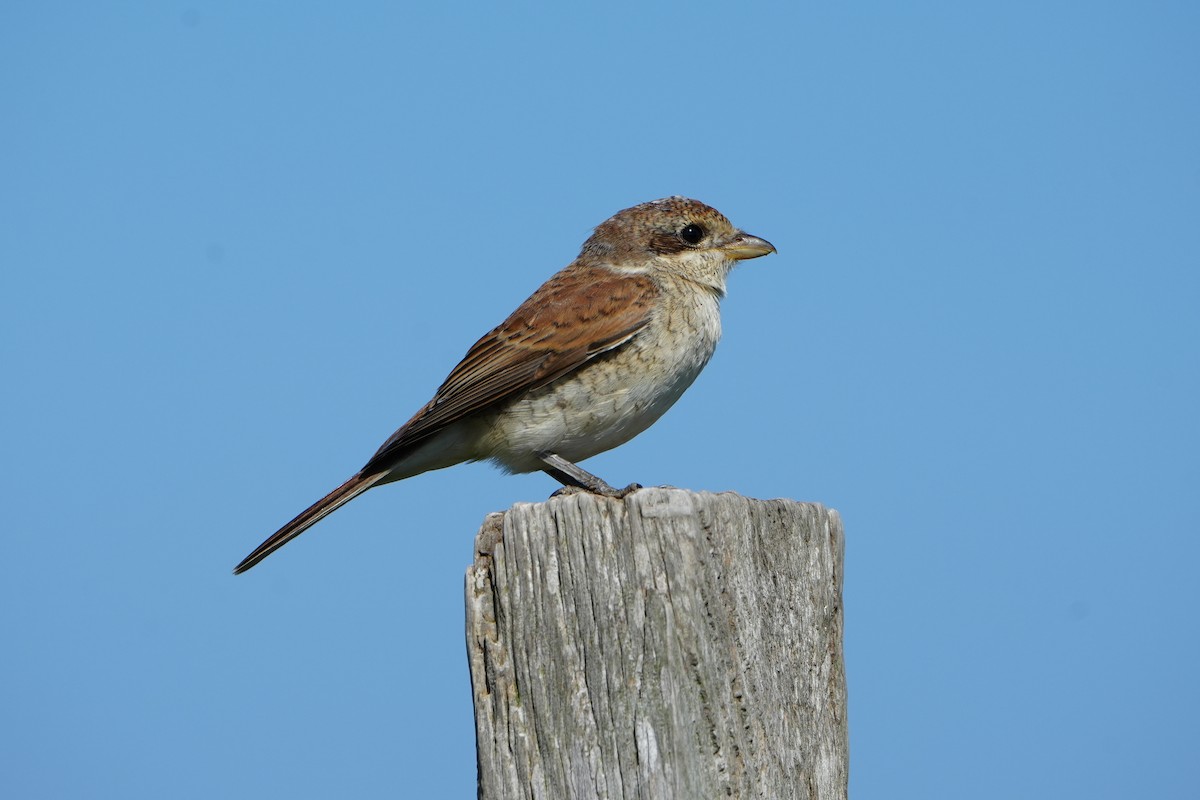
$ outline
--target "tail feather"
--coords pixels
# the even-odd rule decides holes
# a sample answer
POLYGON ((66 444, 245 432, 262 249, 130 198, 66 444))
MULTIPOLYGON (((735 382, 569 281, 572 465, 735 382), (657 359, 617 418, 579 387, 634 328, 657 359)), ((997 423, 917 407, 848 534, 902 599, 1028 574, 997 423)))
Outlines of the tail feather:
POLYGON ((385 476, 386 471, 367 475, 358 473, 294 518, 261 544, 235 567, 234 574, 240 574, 250 569, 294 538, 325 517, 376 484, 385 476))

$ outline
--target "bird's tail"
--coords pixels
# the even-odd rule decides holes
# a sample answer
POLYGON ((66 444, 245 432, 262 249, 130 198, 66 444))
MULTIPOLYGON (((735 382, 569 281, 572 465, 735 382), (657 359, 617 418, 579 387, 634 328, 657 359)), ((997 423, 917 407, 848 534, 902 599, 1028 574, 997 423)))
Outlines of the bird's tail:
POLYGON ((387 473, 381 472, 365 475, 360 472, 305 510, 269 537, 235 567, 234 574, 240 574, 250 569, 275 551, 325 517, 382 480, 387 473))

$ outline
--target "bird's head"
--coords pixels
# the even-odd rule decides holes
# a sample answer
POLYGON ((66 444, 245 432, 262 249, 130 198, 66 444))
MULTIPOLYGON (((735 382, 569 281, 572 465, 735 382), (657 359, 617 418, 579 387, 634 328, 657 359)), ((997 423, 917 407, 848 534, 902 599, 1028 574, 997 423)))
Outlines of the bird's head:
POLYGON ((737 262, 776 252, 775 247, 765 240, 739 230, 719 211, 697 200, 675 196, 641 204, 621 211, 597 227, 582 249, 580 259, 630 273, 671 273, 710 287, 724 295, 727 274, 737 262))

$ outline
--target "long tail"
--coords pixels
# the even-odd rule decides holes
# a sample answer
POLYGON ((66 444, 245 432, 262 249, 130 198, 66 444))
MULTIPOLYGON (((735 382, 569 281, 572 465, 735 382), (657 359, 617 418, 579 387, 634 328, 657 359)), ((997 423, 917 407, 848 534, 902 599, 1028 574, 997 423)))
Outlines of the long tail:
POLYGON ((322 519, 379 482, 388 473, 379 472, 368 475, 358 473, 286 524, 262 543, 235 567, 234 574, 240 574, 248 570, 322 519))

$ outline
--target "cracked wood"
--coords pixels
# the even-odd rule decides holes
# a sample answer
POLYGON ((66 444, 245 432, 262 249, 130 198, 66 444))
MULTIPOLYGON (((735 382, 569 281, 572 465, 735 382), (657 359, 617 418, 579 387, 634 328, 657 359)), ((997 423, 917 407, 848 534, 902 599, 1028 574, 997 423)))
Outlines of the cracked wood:
POLYGON ((841 600, 843 533, 838 513, 818 505, 658 488, 641 490, 620 501, 581 493, 490 515, 477 536, 477 559, 467 573, 467 639, 476 714, 480 797, 489 800, 516 798, 846 798, 847 736, 841 600))

